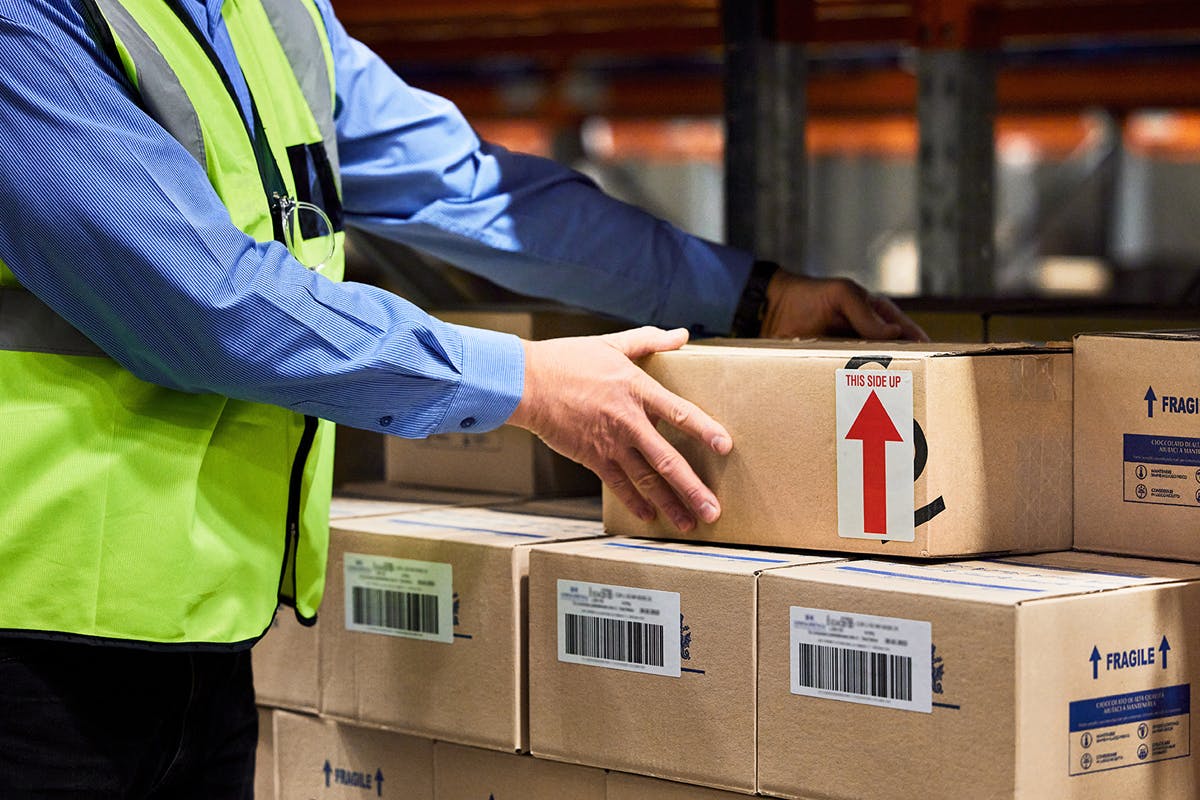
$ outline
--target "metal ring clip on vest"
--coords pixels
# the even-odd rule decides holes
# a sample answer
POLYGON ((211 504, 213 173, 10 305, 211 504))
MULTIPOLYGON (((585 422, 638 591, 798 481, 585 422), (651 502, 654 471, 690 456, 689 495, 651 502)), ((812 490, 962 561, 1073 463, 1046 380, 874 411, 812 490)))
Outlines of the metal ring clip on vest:
POLYGON ((334 228, 333 223, 323 209, 314 204, 275 194, 275 204, 279 214, 284 243, 295 259, 309 270, 320 273, 335 253, 334 228), (319 241, 322 245, 313 245, 319 241))

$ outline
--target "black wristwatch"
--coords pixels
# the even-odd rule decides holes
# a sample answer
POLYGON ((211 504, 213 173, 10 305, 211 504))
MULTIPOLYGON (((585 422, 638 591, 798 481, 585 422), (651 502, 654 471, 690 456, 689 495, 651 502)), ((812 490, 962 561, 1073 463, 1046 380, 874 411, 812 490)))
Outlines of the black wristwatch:
POLYGON ((765 315, 767 298, 767 287, 771 279, 780 268, 774 261, 756 260, 753 265, 750 275, 743 290, 732 321, 731 335, 740 338, 755 338, 760 335, 765 315))

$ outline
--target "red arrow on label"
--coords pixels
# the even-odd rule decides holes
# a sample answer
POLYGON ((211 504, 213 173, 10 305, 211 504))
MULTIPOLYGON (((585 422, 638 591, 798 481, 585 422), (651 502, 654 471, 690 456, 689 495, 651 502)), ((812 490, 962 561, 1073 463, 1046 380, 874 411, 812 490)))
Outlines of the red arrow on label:
POLYGON ((859 414, 845 436, 846 440, 861 440, 863 450, 863 487, 864 533, 887 535, 887 523, 886 443, 903 441, 876 392, 872 391, 859 414))

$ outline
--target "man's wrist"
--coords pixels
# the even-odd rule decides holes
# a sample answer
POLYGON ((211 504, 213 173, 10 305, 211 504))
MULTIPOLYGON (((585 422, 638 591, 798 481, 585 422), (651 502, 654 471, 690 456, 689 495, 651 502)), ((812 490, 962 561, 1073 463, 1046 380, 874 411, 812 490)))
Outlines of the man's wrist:
POLYGON ((772 278, 780 268, 778 264, 764 260, 756 260, 753 265, 751 271, 736 308, 730 332, 732 336, 740 338, 757 338, 761 332, 767 306, 767 288, 772 278))

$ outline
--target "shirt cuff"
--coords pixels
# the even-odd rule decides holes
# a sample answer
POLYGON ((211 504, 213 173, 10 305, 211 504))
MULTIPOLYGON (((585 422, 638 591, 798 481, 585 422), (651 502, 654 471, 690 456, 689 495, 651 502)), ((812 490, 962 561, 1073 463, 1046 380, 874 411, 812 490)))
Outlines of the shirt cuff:
POLYGON ((462 371, 459 385, 440 424, 432 433, 446 433, 485 432, 496 428, 505 423, 515 410, 523 394, 524 378, 524 350, 520 339, 514 335, 457 325, 451 325, 461 337, 462 349, 462 371))

